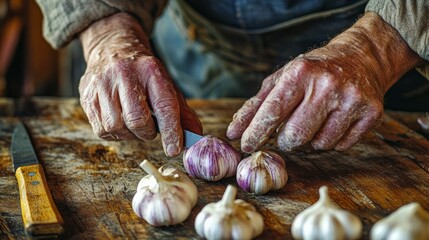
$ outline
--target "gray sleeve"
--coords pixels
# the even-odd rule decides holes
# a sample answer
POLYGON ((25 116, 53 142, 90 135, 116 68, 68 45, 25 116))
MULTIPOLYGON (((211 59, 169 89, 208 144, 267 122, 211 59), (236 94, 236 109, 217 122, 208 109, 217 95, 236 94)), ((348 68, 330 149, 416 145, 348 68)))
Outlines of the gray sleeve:
POLYGON ((57 49, 65 45, 73 39, 78 34, 92 23, 98 20, 118 12, 127 12, 135 16, 141 23, 145 31, 150 35, 155 18, 160 14, 165 5, 165 0, 158 1, 158 0, 79 0, 36 0, 42 11, 44 17, 43 28, 43 34, 46 40, 50 43, 53 48, 57 49))
MULTIPOLYGON (((396 29, 412 50, 418 54, 422 58, 429 62, 429 0, 370 0, 366 7, 366 11, 371 11, 376 13, 384 19, 389 24, 396 29)), ((429 66, 425 66, 425 67, 418 69, 425 77, 429 79, 429 66)))

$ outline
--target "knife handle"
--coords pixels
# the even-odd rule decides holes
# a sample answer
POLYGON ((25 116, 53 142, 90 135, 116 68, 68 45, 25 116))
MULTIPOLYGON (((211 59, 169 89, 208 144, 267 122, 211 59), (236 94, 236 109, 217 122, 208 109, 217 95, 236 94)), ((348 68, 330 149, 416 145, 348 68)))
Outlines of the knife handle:
POLYGON ((50 192, 47 183, 43 169, 39 163, 35 165, 22 166, 17 169, 15 173, 18 183, 20 195, 20 202, 22 215, 25 231, 29 236, 48 235, 60 235, 63 231, 63 220, 53 200, 50 192))

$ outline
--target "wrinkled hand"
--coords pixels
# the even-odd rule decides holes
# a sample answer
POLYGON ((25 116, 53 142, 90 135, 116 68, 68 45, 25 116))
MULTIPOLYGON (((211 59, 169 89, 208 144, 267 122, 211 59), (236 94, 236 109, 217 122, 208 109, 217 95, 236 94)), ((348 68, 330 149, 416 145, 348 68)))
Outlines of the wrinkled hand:
POLYGON ((174 86, 162 64, 158 59, 154 57, 149 47, 148 38, 135 18, 125 13, 119 13, 95 23, 82 32, 80 36, 87 65, 87 69, 80 82, 79 88, 81 104, 96 135, 107 140, 118 140, 138 138, 144 140, 153 140, 157 134, 151 112, 156 116, 162 140, 165 153, 170 156, 178 155, 182 151, 183 137, 182 127, 201 134, 202 126, 193 110, 188 107, 183 97, 174 86))
POLYGON ((237 139, 241 137, 241 147, 244 152, 253 152, 263 144, 277 128, 278 133, 277 142, 280 149, 286 151, 292 150, 304 144, 309 143, 316 149, 333 149, 341 151, 349 148, 357 142, 370 130, 382 121, 383 111, 383 96, 388 89, 403 74, 417 64, 420 58, 412 51, 393 28, 388 25, 375 13, 368 13, 352 27, 332 40, 325 46, 298 57, 264 80, 261 88, 257 95, 249 99, 235 115, 227 130, 227 136, 231 139, 237 139))

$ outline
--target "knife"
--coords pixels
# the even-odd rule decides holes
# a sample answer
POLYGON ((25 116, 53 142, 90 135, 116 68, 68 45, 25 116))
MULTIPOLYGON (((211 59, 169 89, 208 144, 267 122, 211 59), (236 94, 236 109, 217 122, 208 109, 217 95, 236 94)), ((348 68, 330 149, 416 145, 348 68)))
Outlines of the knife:
POLYGON ((46 178, 42 166, 39 162, 33 147, 29 136, 24 125, 20 122, 15 128, 12 136, 11 147, 11 153, 13 165, 19 188, 20 196, 20 201, 22 217, 26 234, 31 236, 52 235, 60 235, 63 231, 63 220, 53 200, 47 184, 46 178))
POLYGON ((187 148, 191 147, 194 144, 200 140, 200 139, 204 137, 200 135, 190 131, 184 129, 184 146, 187 148))
MULTIPOLYGON (((184 146, 187 148, 191 147, 193 145, 200 140, 203 136, 188 130, 184 129, 183 128, 184 146)), ((157 132, 160 132, 156 117, 152 112, 152 117, 155 124, 155 127, 157 132)))

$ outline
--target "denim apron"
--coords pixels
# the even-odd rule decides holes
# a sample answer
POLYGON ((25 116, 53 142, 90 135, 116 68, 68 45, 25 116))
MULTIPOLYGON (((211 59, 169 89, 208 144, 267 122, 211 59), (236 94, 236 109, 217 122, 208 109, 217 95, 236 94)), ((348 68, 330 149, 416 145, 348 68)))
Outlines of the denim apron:
POLYGON ((153 42, 156 53, 163 61, 172 77, 187 98, 193 98, 250 97, 257 93, 263 79, 281 67, 288 61, 300 54, 322 45, 331 38, 352 25, 364 11, 367 0, 332 1, 324 0, 304 0, 300 1, 290 0, 274 0, 270 1, 252 0, 208 0, 204 1, 188 0, 170 0, 162 16, 157 20, 153 34, 153 42), (217 5, 223 6, 225 11, 211 11, 217 5), (233 4, 232 10, 226 6, 233 4))

